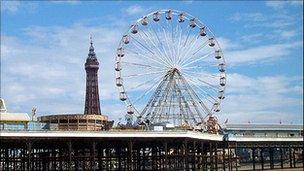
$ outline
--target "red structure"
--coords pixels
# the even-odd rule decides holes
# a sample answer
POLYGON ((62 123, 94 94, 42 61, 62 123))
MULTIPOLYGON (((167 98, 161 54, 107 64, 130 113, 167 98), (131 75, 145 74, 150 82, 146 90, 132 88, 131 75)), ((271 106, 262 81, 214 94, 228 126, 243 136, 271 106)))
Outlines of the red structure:
POLYGON ((95 53, 94 50, 92 39, 91 39, 88 57, 87 57, 85 65, 86 75, 86 94, 85 103, 84 114, 90 114, 101 115, 100 104, 99 98, 98 79, 98 75, 99 63, 98 61, 95 53))

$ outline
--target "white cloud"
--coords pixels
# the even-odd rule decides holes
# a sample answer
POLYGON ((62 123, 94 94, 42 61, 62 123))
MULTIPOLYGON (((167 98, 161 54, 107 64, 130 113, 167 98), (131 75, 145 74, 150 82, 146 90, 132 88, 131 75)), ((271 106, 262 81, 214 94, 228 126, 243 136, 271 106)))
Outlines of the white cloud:
POLYGON ((6 11, 12 13, 18 12, 17 11, 21 6, 21 2, 17 1, 1 1, 1 11, 5 12, 6 11))
MULTIPOLYGON (((296 37, 298 38, 301 37, 302 28, 299 26, 297 21, 302 17, 302 12, 292 13, 291 14, 291 9, 274 10, 270 15, 265 12, 259 12, 241 13, 239 12, 235 13, 227 19, 233 23, 241 24, 243 27, 236 26, 241 30, 237 30, 239 33, 241 38, 240 40, 247 44, 251 45, 255 44, 259 44, 265 41, 273 41, 275 40, 279 42, 284 41, 296 37), (251 35, 247 33, 252 32, 251 35)), ((273 4, 273 6, 278 6, 277 8, 289 5, 291 1, 268 1, 266 3, 273 4)))
POLYGON ((265 16, 261 13, 257 12, 251 13, 240 13, 238 12, 234 14, 229 18, 231 22, 232 21, 234 22, 243 21, 250 21, 259 22, 264 21, 266 20, 265 16))
POLYGON ((237 22, 242 22, 245 28, 255 28, 253 29, 260 28, 267 28, 267 29, 272 28, 276 28, 276 29, 280 28, 285 28, 289 26, 291 26, 295 24, 295 18, 296 16, 291 15, 285 12, 278 12, 271 15, 266 15, 263 13, 259 12, 245 13, 240 13, 238 12, 230 16, 229 20, 234 23, 237 22))
POLYGON ((145 11, 142 6, 138 5, 132 5, 134 6, 130 6, 125 10, 128 15, 132 15, 139 14, 143 13, 145 11))
POLYGON ((266 6, 268 6, 276 10, 279 10, 285 8, 285 7, 290 5, 293 6, 303 6, 303 1, 301 0, 297 1, 299 0, 289 0, 291 1, 285 0, 287 1, 266 1, 266 6))
POLYGON ((292 38, 297 35, 297 32, 295 30, 291 30, 289 31, 282 31, 281 34, 282 37, 288 39, 292 38))
POLYGON ((223 51, 224 50, 230 50, 238 48, 242 47, 241 46, 238 42, 234 41, 231 40, 223 37, 219 37, 218 39, 217 37, 217 40, 219 43, 223 51))
POLYGON ((193 4, 193 0, 182 0, 183 3, 188 4, 193 4))
MULTIPOLYGON (((85 71, 83 66, 88 53, 89 43, 89 35, 93 34, 94 47, 100 63, 99 78, 101 105, 103 112, 109 114, 111 119, 112 112, 108 108, 122 104, 118 99, 118 95, 114 81, 114 69, 115 50, 122 32, 121 27, 113 29, 111 26, 105 27, 100 26, 88 27, 81 25, 74 25, 69 27, 31 27, 24 30, 24 34, 28 35, 27 42, 24 42, 15 37, 2 36, 1 48, 2 70, 2 97, 6 99, 9 111, 21 112, 30 111, 32 106, 37 106, 39 115, 55 113, 82 113, 83 111, 85 84, 85 71), (108 101, 115 101, 110 105, 108 101)), ((125 108, 122 107, 115 110, 118 113, 124 113, 125 108)))
POLYGON ((224 114, 220 114, 219 119, 220 117, 222 121, 229 117, 230 122, 246 123, 247 121, 256 122, 267 122, 272 123, 277 122, 281 119, 286 122, 296 121, 300 123, 304 120, 301 118, 302 104, 303 91, 298 88, 302 86, 301 80, 304 78, 302 77, 274 76, 269 76, 257 77, 255 78, 236 73, 228 74, 226 97, 223 103, 223 108, 224 114))
POLYGON ((51 3, 58 4, 66 4, 77 5, 81 3, 81 1, 79 0, 57 0, 55 1, 51 1, 51 3))
POLYGON ((255 63, 269 61, 277 60, 279 58, 286 56, 290 54, 294 48, 297 48, 303 44, 300 42, 295 42, 293 43, 275 44, 265 45, 249 48, 242 50, 234 50, 226 52, 226 59, 228 64, 232 65, 248 63, 255 63))
POLYGON ((26 1, 28 2, 16 1, 1 1, 1 12, 6 12, 12 14, 14 14, 20 11, 33 12, 35 11, 38 5, 36 2, 32 2, 26 1))

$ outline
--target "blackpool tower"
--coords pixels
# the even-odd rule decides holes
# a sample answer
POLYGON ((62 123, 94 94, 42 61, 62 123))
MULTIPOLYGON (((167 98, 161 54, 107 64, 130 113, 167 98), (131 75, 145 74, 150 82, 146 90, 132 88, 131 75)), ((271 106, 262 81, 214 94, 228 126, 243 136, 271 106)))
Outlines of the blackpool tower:
POLYGON ((88 114, 92 115, 93 114, 97 115, 101 115, 100 104, 99 98, 98 79, 98 75, 99 63, 95 54, 93 45, 92 38, 90 38, 90 45, 88 57, 87 57, 85 65, 86 75, 86 90, 85 105, 84 114, 88 114))

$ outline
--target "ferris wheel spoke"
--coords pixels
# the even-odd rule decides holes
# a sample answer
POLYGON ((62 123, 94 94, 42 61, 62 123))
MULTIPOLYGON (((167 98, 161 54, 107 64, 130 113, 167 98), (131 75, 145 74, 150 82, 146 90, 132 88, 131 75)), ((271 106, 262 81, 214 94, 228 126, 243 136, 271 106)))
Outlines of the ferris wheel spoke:
POLYGON ((184 64, 182 65, 183 67, 188 66, 194 63, 199 61, 208 57, 215 52, 212 51, 210 52, 209 53, 198 58, 188 62, 188 63, 185 64, 185 61, 184 64))
POLYGON ((185 41, 183 45, 184 48, 188 40, 190 33, 192 29, 188 29, 187 36, 185 41))
POLYGON ((169 56, 164 48, 163 44, 159 37, 159 36, 153 27, 152 26, 152 31, 156 37, 158 42, 160 45, 162 49, 164 56, 162 57, 164 57, 168 60, 171 65, 172 63, 172 61, 171 61, 169 56))
POLYGON ((187 62, 191 59, 196 57, 198 56, 194 55, 206 46, 206 43, 204 43, 203 46, 199 47, 197 51, 196 49, 193 54, 192 52, 191 56, 190 54, 189 57, 188 57, 181 62, 181 66, 182 65, 187 62))
POLYGON ((162 76, 163 75, 159 75, 155 77, 153 77, 153 78, 148 80, 148 81, 143 82, 145 83, 141 83, 137 85, 130 88, 129 91, 135 90, 136 89, 142 86, 147 85, 147 84, 160 79, 162 76))
MULTIPOLYGON (((142 47, 152 54, 153 55, 155 55, 155 53, 149 48, 144 45, 138 40, 133 36, 129 36, 134 40, 136 41, 134 42, 136 42, 142 47)), ((133 41, 132 40, 132 42, 133 42, 133 41)))
POLYGON ((219 79, 220 77, 220 76, 212 74, 208 74, 201 72, 196 72, 188 70, 186 70, 183 72, 194 74, 197 76, 201 76, 201 75, 211 78, 219 79))
MULTIPOLYGON (((144 34, 148 39, 156 50, 161 60, 162 60, 161 57, 161 56, 165 56, 164 55, 161 51, 156 45, 155 42, 150 38, 152 37, 150 33, 148 34, 151 36, 146 35, 149 33, 146 33, 143 29, 142 31, 144 34)), ((170 62, 166 59, 168 58, 164 58, 163 62, 164 61, 167 65, 170 65, 170 62)))
POLYGON ((154 84, 152 84, 148 90, 144 93, 140 95, 136 100, 135 98, 134 104, 135 104, 141 100, 142 98, 148 94, 158 86, 162 81, 162 79, 159 80, 159 81, 154 84))
POLYGON ((173 29, 172 32, 172 43, 174 43, 174 47, 173 45, 174 51, 174 55, 175 61, 178 61, 178 56, 177 58, 178 53, 178 49, 179 49, 177 45, 175 44, 179 41, 176 41, 177 36, 176 38, 177 35, 178 37, 177 32, 177 30, 179 25, 177 23, 176 26, 173 32, 173 29))
MULTIPOLYGON (((171 37, 172 53, 172 57, 175 64, 177 60, 176 57, 177 53, 176 55, 176 47, 175 34, 176 36, 175 32, 178 25, 177 24, 175 28, 174 28, 172 23, 174 22, 170 20, 170 24, 167 20, 167 24, 171 26, 171 37)), ((169 31, 169 28, 168 29, 169 31)))
POLYGON ((200 79, 199 77, 197 80, 205 84, 206 85, 208 85, 208 87, 213 88, 214 90, 218 90, 220 89, 216 86, 205 81, 200 79))
POLYGON ((182 69, 184 72, 188 72, 187 71, 196 69, 198 71, 206 71, 206 68, 209 66, 204 66, 194 65, 196 66, 186 67, 182 67, 182 69))
POLYGON ((176 63, 179 63, 181 59, 180 57, 181 43, 182 31, 183 31, 180 25, 181 24, 178 24, 179 28, 178 26, 179 30, 179 34, 178 43, 177 49, 178 47, 177 52, 178 62, 176 63))
MULTIPOLYGON (((156 51, 157 55, 157 58, 168 65, 170 65, 170 63, 168 61, 164 60, 161 58, 162 54, 158 52, 160 52, 160 51, 156 51)), ((158 48, 153 44, 155 43, 151 41, 151 38, 150 40, 148 36, 148 39, 152 44, 154 47, 151 48, 156 48, 158 50, 158 48)), ((146 42, 147 45, 148 43, 146 40, 146 38, 145 40, 141 34, 141 32, 139 32, 140 37, 146 42)))
MULTIPOLYGON (((142 48, 141 48, 136 44, 132 44, 139 50, 136 52, 133 51, 133 53, 138 54, 143 57, 147 59, 149 59, 159 64, 163 65, 167 67, 169 67, 169 66, 166 62, 162 63, 155 59, 154 58, 154 57, 160 59, 161 59, 161 58, 157 56, 157 55, 152 52, 151 55, 152 53, 152 56, 146 53, 139 53, 142 52, 142 48)), ((136 40, 136 42, 142 46, 143 47, 144 47, 140 42, 136 40)), ((131 50, 129 49, 128 49, 129 51, 131 50)), ((151 50, 149 51, 150 53, 151 51, 151 50)))
POLYGON ((165 71, 166 71, 166 69, 162 69, 164 70, 153 72, 149 72, 140 74, 136 74, 126 75, 122 77, 124 78, 129 78, 141 76, 147 75, 151 75, 161 73, 165 71))
POLYGON ((198 65, 183 67, 182 68, 183 70, 194 69, 206 69, 210 67, 216 67, 219 65, 216 63, 211 63, 207 65, 207 63, 203 63, 206 65, 202 65, 201 63, 198 65))
MULTIPOLYGON (((181 59, 186 58, 190 52, 191 52, 194 47, 193 45, 197 42, 198 38, 198 36, 194 36, 193 35, 193 39, 192 39, 190 44, 189 42, 189 46, 185 52, 182 56, 181 59), (194 38, 196 37, 196 39, 194 38)), ((183 62, 181 60, 181 66, 183 62)))
POLYGON ((196 49, 192 55, 194 55, 204 48, 204 46, 205 48, 208 43, 208 40, 204 42, 202 46, 200 46, 197 50, 196 49))
MULTIPOLYGON (((152 41, 154 46, 155 46, 157 50, 161 55, 159 56, 163 56, 163 57, 166 62, 170 67, 171 61, 169 59, 168 55, 166 54, 164 49, 162 45, 161 48, 162 46, 162 50, 158 47, 157 46, 155 42, 153 41, 152 41)), ((152 38, 153 36, 153 34, 151 30, 149 28, 149 33, 151 36, 152 38)), ((155 41, 158 41, 161 45, 163 44, 159 41, 158 37, 157 40, 155 41)))
POLYGON ((123 64, 135 66, 147 68, 152 69, 153 68, 154 69, 158 69, 156 70, 160 69, 164 69, 161 67, 152 65, 142 64, 137 63, 129 62, 122 61, 121 63, 123 64))
MULTIPOLYGON (((140 52, 136 52, 130 49, 127 49, 126 51, 127 53, 130 52, 130 54, 134 54, 142 57, 146 59, 154 62, 159 64, 160 65, 166 67, 170 67, 168 65, 160 62, 152 58, 151 56, 142 54, 140 52)), ((138 58, 142 60, 142 58, 139 58, 138 56, 138 58)))
POLYGON ((175 56, 174 39, 173 33, 174 28, 173 30, 173 24, 172 20, 167 20, 166 23, 167 23, 166 28, 167 26, 167 32, 165 33, 168 33, 168 38, 167 36, 168 42, 169 43, 170 43, 171 54, 172 60, 175 64, 176 61, 175 56))
MULTIPOLYGON (((208 96, 214 100, 215 100, 212 95, 208 94, 208 92, 199 86, 197 85, 201 85, 201 83, 195 80, 197 80, 197 79, 191 75, 187 73, 183 73, 187 75, 188 75, 189 78, 192 83, 196 83, 193 85, 195 86, 200 90, 207 94, 208 96)), ((216 93, 214 94, 218 93, 218 89, 214 89, 213 87, 213 89, 208 87, 208 90, 212 91, 209 93, 216 93)))
MULTIPOLYGON (((188 40, 190 33, 191 29, 188 29, 187 36, 185 40, 184 41, 183 45, 182 45, 179 47, 180 51, 180 53, 178 55, 179 60, 178 63, 182 58, 183 54, 185 54, 185 50, 186 51, 190 49, 187 49, 186 44, 188 40)), ((181 36, 181 41, 182 43, 183 39, 181 36)))
POLYGON ((166 46, 165 50, 166 48, 168 52, 168 57, 170 58, 170 62, 171 60, 173 64, 174 62, 174 61, 172 57, 173 57, 172 52, 171 46, 169 45, 169 41, 170 42, 168 37, 170 37, 170 35, 167 35, 169 36, 166 35, 170 33, 169 29, 166 29, 167 28, 169 27, 167 25, 166 28, 162 25, 160 27, 162 31, 159 30, 158 28, 159 32, 161 32, 162 32, 164 40, 166 46))
POLYGON ((172 50, 169 44, 169 40, 167 38, 167 33, 164 28, 163 26, 162 28, 165 40, 167 46, 168 52, 169 55, 168 55, 170 59, 170 60, 174 65, 174 62, 172 58, 173 57, 172 52, 172 50))
MULTIPOLYGON (((155 27, 152 27, 152 31, 156 37, 161 46, 162 49, 164 53, 166 58, 167 58, 168 61, 170 61, 171 65, 173 61, 169 59, 171 59, 166 50, 164 44, 161 40, 159 36, 154 28, 155 27)), ((158 32, 161 32, 159 29, 158 27, 158 32)), ((159 25, 158 22, 157 24, 159 25)))
POLYGON ((207 91, 203 89, 200 87, 196 85, 199 84, 197 81, 193 80, 191 75, 187 75, 189 76, 187 79, 194 84, 191 84, 194 86, 202 92, 205 94, 203 94, 206 100, 207 100, 212 104, 214 104, 215 101, 217 101, 214 97, 207 92, 205 92, 207 91))

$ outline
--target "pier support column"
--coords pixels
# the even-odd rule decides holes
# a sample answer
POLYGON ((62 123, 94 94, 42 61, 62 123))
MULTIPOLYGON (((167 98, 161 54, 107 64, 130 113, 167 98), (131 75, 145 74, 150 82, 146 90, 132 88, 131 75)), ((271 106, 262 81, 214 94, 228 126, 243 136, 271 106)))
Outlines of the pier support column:
POLYGON ((274 169, 274 150, 271 146, 269 149, 270 159, 270 168, 273 169, 274 169))
POLYGON ((196 170, 197 159, 196 154, 196 150, 197 152, 196 147, 196 142, 197 141, 193 140, 193 168, 192 166, 193 170, 196 170))
POLYGON ((152 170, 156 170, 156 166, 155 168, 156 162, 156 158, 155 160, 156 156, 156 148, 153 144, 152 147, 152 170))
POLYGON ((214 170, 213 159, 213 148, 212 150, 213 145, 212 147, 212 142, 209 142, 209 155, 210 153, 209 157, 210 169, 212 171, 214 170))
POLYGON ((262 147, 260 150, 261 166, 261 169, 264 170, 264 162, 263 153, 264 149, 262 147))
POLYGON ((228 146, 228 167, 229 169, 227 170, 231 171, 232 170, 231 157, 231 151, 229 143, 228 146))
POLYGON ((200 169, 201 168, 203 170, 207 170, 207 168, 205 166, 205 162, 206 164, 205 160, 206 162, 204 147, 204 142, 201 142, 201 163, 202 161, 200 169))
POLYGON ((27 146, 27 152, 28 156, 27 157, 27 170, 30 171, 32 170, 31 164, 33 163, 31 161, 32 157, 32 144, 29 140, 26 144, 27 146))
POLYGON ((68 164, 69 170, 73 170, 72 167, 72 142, 70 141, 68 141, 68 164))
POLYGON ((236 171, 238 171, 238 161, 237 148, 237 143, 235 143, 234 151, 235 155, 235 161, 236 171))
POLYGON ((252 158, 253 170, 255 170, 255 148, 252 148, 252 158))
POLYGON ((133 141, 131 140, 129 140, 128 147, 128 170, 132 170, 131 171, 133 170, 133 161, 132 157, 133 147, 133 141))
POLYGON ((293 148, 292 152, 293 150, 293 166, 295 169, 296 165, 296 161, 295 156, 296 148, 293 147, 292 150, 293 148))
POLYGON ((283 148, 282 150, 283 147, 281 145, 280 150, 280 165, 282 170, 284 168, 283 163, 283 148))
POLYGON ((290 168, 292 168, 292 152, 290 144, 289 146, 289 160, 290 168))
POLYGON ((216 141, 215 143, 215 149, 214 147, 215 155, 215 170, 218 170, 218 156, 217 147, 218 145, 216 141))
POLYGON ((302 167, 304 167, 304 150, 303 146, 301 147, 302 153, 302 167))
POLYGON ((165 142, 163 143, 164 147, 165 155, 165 160, 163 168, 167 171, 169 169, 168 164, 168 146, 167 142, 165 142))
POLYGON ((222 166, 224 171, 226 171, 226 167, 225 162, 226 164, 225 154, 226 153, 225 150, 226 141, 223 145, 222 150, 223 150, 222 155, 222 160, 223 158, 222 162, 222 166))
POLYGON ((184 150, 185 152, 184 161, 186 165, 185 169, 186 167, 186 170, 189 170, 189 163, 188 156, 189 158, 188 150, 189 152, 188 147, 188 142, 186 139, 184 142, 184 150))
POLYGON ((95 159, 96 157, 96 144, 95 139, 92 143, 91 156, 91 170, 95 171, 96 169, 95 159))

